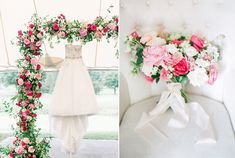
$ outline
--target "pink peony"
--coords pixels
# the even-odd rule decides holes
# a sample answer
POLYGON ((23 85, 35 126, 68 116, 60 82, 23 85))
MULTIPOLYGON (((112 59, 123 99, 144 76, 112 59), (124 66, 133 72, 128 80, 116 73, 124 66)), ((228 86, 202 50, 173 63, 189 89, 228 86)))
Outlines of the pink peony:
POLYGON ((160 74, 160 78, 166 81, 170 80, 169 79, 168 76, 170 72, 170 71, 163 68, 162 67, 160 74))
POLYGON ((21 155, 23 153, 24 149, 22 146, 18 146, 15 150, 15 152, 19 155, 21 155))
POLYGON ((52 23, 52 27, 54 31, 58 31, 59 29, 59 28, 58 24, 54 23, 53 25, 52 23))
POLYGON ((23 85, 24 83, 23 79, 19 78, 17 82, 18 82, 19 85, 23 85))
POLYGON ((26 40, 25 38, 24 43, 26 45, 30 44, 30 42, 27 38, 26 40))
POLYGON ((144 64, 150 65, 154 65, 159 66, 164 64, 164 60, 168 57, 167 52, 165 47, 158 45, 160 46, 156 46, 146 47, 143 52, 144 58, 144 64))
POLYGON ((183 75, 188 73, 189 71, 189 66, 188 61, 184 58, 174 66, 174 75, 177 76, 183 75))
POLYGON ((112 23, 108 24, 108 26, 111 30, 115 30, 116 28, 116 24, 115 23, 112 23))
POLYGON ((31 146, 28 148, 28 152, 33 153, 34 153, 35 149, 34 150, 33 146, 31 146))
POLYGON ((38 62, 36 58, 32 58, 31 60, 31 64, 34 66, 35 66, 39 63, 38 62))
POLYGON ((211 65, 209 68, 209 76, 208 83, 211 85, 213 85, 215 81, 217 78, 218 72, 216 67, 214 66, 216 65, 211 65))
POLYGON ((153 78, 149 76, 145 76, 145 78, 147 81, 152 83, 154 80, 153 78))
POLYGON ((87 29, 80 29, 79 32, 80 36, 84 37, 87 36, 87 29))
POLYGON ((168 54, 168 56, 165 60, 165 64, 168 66, 173 66, 177 64, 181 59, 182 61, 183 55, 179 52, 175 52, 177 53, 172 54, 174 55, 168 54))
POLYGON ((191 39, 189 40, 192 42, 193 46, 197 51, 201 51, 203 49, 204 45, 204 41, 195 35, 192 35, 191 39))

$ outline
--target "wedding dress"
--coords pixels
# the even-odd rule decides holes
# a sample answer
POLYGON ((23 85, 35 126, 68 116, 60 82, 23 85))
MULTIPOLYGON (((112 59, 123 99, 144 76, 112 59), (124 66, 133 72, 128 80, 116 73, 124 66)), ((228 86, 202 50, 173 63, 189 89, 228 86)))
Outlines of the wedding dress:
POLYGON ((88 72, 86 67, 83 62, 82 58, 81 47, 80 45, 65 45, 65 60, 59 72, 53 93, 52 98, 51 104, 49 107, 49 113, 51 120, 51 127, 52 129, 58 137, 58 138, 62 140, 65 150, 70 153, 76 153, 77 149, 79 145, 79 142, 86 132, 88 125, 88 121, 87 116, 94 114, 98 112, 98 108, 94 91, 92 83, 88 72))

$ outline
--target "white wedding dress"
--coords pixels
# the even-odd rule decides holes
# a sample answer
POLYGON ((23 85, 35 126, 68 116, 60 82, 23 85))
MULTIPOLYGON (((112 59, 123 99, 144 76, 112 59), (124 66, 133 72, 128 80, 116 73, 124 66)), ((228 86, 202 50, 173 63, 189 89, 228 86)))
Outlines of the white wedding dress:
POLYGON ((65 60, 59 72, 53 93, 52 98, 51 104, 49 107, 49 113, 51 121, 51 127, 53 131, 63 143, 65 150, 70 153, 76 153, 79 146, 79 142, 86 132, 88 125, 88 121, 87 116, 94 114, 98 112, 98 108, 94 91, 92 83, 88 72, 86 67, 83 62, 82 58, 81 47, 80 45, 65 45, 65 60))

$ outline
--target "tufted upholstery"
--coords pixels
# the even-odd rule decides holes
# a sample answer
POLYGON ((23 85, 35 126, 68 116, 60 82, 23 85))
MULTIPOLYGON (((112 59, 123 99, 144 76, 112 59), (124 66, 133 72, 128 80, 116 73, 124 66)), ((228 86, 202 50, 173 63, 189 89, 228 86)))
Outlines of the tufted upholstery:
POLYGON ((235 63, 234 65, 235 57, 235 21, 233 20, 235 17, 235 1, 231 0, 120 0, 121 31, 120 40, 121 52, 120 69, 127 81, 130 93, 130 99, 132 104, 153 95, 160 94, 165 87, 164 83, 150 85, 144 80, 142 76, 134 76, 130 74, 129 55, 125 51, 124 38, 125 40, 126 35, 135 30, 144 33, 162 28, 169 32, 173 32, 196 33, 203 36, 208 37, 209 40, 213 40, 218 34, 224 34, 226 38, 223 43, 224 47, 223 52, 223 59, 220 65, 220 73, 218 79, 214 85, 212 86, 207 85, 199 88, 197 87, 187 86, 186 90, 190 93, 206 96, 213 99, 224 103, 229 112, 233 122, 235 125, 235 99, 234 95, 235 81, 235 63))

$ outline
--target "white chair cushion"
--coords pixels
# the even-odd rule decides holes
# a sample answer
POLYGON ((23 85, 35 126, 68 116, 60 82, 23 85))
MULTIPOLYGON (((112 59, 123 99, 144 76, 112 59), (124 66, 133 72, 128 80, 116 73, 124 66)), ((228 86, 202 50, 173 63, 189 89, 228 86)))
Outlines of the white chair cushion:
POLYGON ((195 131, 191 131, 191 133, 186 133, 182 136, 178 137, 172 141, 168 139, 167 141, 163 143, 159 146, 152 146, 135 133, 134 130, 142 114, 142 112, 151 110, 154 106, 157 99, 156 97, 152 97, 138 103, 130 107, 127 111, 123 119, 122 123, 120 127, 120 157, 123 158, 190 158, 234 158, 235 152, 235 146, 234 135, 229 116, 223 104, 207 98, 200 96, 190 95, 191 100, 199 102, 210 116, 215 132, 217 139, 217 144, 194 144, 193 139, 189 136, 195 134, 195 131))

